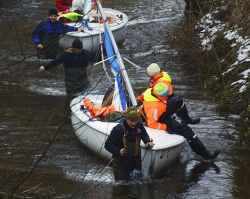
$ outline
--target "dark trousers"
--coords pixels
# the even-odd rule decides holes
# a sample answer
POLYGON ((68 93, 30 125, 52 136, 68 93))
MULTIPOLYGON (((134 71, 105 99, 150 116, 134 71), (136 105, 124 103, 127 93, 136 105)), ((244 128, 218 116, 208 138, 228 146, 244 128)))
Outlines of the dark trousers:
MULTIPOLYGON (((115 181, 122 180, 126 181, 130 181, 131 179, 131 175, 130 175, 132 171, 136 170, 141 171, 141 166, 142 168, 141 161, 141 156, 139 155, 135 157, 133 157, 125 156, 125 157, 118 161, 119 160, 114 159, 113 164, 113 171, 115 179, 115 181)), ((142 176, 140 172, 139 176, 134 177, 138 180, 141 180, 142 178, 142 176)))
POLYGON ((37 47, 37 58, 40 59, 53 59, 57 57, 58 52, 59 36, 53 35, 44 34, 42 38, 41 43, 42 43, 44 48, 42 49, 38 49, 37 47))
POLYGON ((169 98, 167 102, 167 108, 166 112, 163 113, 158 120, 159 122, 164 123, 167 125, 169 130, 175 134, 181 135, 181 136, 185 137, 188 142, 189 145, 196 154, 202 156, 205 152, 206 148, 205 147, 193 131, 188 125, 179 123, 179 122, 172 117, 183 105, 183 100, 179 96, 175 96, 175 95, 169 98))
POLYGON ((87 78, 87 73, 86 68, 68 68, 66 69, 65 70, 65 82, 66 92, 68 95, 72 95, 82 91, 86 91, 90 86, 90 84, 87 78))

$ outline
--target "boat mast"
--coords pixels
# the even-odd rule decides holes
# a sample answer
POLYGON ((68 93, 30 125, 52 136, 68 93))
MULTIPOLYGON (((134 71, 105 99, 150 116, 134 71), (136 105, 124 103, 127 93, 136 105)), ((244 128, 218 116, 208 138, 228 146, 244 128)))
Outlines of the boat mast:
POLYGON ((86 17, 87 14, 88 16, 91 11, 92 4, 92 0, 84 0, 84 4, 83 13, 86 17))
POLYGON ((103 10, 100 2, 98 1, 97 0, 97 5, 101 15, 104 21, 104 24, 110 37, 112 44, 117 58, 118 64, 119 62, 120 69, 124 78, 125 83, 128 90, 129 96, 133 106, 136 106, 137 104, 137 102, 131 85, 124 65, 119 51, 114 38, 107 21, 103 10))

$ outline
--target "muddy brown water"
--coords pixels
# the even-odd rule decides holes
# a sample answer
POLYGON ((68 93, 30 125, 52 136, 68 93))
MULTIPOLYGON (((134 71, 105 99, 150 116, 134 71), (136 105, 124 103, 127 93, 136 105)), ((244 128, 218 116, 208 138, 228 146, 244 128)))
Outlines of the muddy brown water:
MULTIPOLYGON (((35 47, 30 38, 26 33, 29 26, 33 29, 47 15, 48 10, 55 5, 50 1, 19 1, 11 0, 5 1, 1 9, 0 52, 1 81, 0 94, 1 107, 0 126, 0 198, 18 198, 22 197, 45 198, 151 198, 245 198, 250 198, 250 154, 249 146, 239 142, 237 116, 233 115, 220 114, 214 111, 216 106, 206 92, 198 88, 192 75, 184 74, 179 67, 182 63, 178 59, 178 55, 175 50, 170 48, 166 32, 174 28, 176 22, 183 17, 180 6, 184 7, 183 1, 178 5, 176 1, 132 1, 112 0, 103 2, 107 6, 114 6, 117 10, 121 10, 130 17, 125 39, 119 46, 121 53, 128 59, 142 67, 139 71, 129 64, 131 84, 139 94, 147 85, 147 77, 144 69, 152 62, 156 62, 171 74, 175 88, 175 93, 183 97, 190 111, 190 115, 195 115, 201 117, 201 123, 192 127, 199 137, 209 149, 220 147, 222 151, 218 158, 213 162, 205 162, 191 151, 186 142, 179 158, 164 172, 147 182, 134 182, 127 184, 117 184, 113 180, 111 167, 106 167, 107 163, 82 146, 74 134, 68 114, 68 106, 65 92, 62 65, 43 73, 38 73, 38 67, 46 63, 37 60, 35 56, 35 47)), ((100 78, 102 73, 102 68, 92 67, 96 71, 90 75, 93 87, 100 78)), ((99 92, 104 92, 110 83, 107 78, 100 80, 101 84, 95 88, 99 92)))

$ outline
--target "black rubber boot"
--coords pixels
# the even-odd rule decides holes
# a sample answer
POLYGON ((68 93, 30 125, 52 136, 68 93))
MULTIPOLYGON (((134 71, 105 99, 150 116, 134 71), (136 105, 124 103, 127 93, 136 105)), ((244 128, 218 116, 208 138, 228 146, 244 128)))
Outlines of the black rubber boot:
POLYGON ((216 158, 219 154, 220 153, 220 149, 216 149, 216 150, 212 152, 206 149, 206 148, 196 135, 195 136, 188 140, 189 145, 196 154, 202 157, 206 160, 212 160, 216 158))
POLYGON ((219 148, 217 149, 216 150, 212 152, 206 149, 203 155, 201 156, 206 160, 212 160, 216 158, 220 153, 220 149, 219 148))
POLYGON ((182 118, 180 117, 182 125, 183 124, 198 124, 200 122, 200 118, 196 117, 189 117, 189 116, 186 118, 182 118))
POLYGON ((184 124, 198 124, 200 122, 200 118, 196 117, 191 118, 188 114, 188 112, 185 104, 181 109, 176 112, 176 115, 181 119, 181 123, 184 124))
POLYGON ((190 139, 191 138, 187 139, 187 140, 190 147, 196 154, 201 156, 205 153, 206 149, 202 142, 200 141, 198 137, 194 134, 194 136, 190 139))

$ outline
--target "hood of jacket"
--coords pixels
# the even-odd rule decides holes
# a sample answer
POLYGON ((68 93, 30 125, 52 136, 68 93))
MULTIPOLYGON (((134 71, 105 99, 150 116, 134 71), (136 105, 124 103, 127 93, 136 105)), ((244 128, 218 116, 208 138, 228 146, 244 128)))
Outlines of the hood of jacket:
POLYGON ((66 50, 64 51, 66 51, 73 54, 73 48, 72 47, 68 47, 64 49, 66 50))

